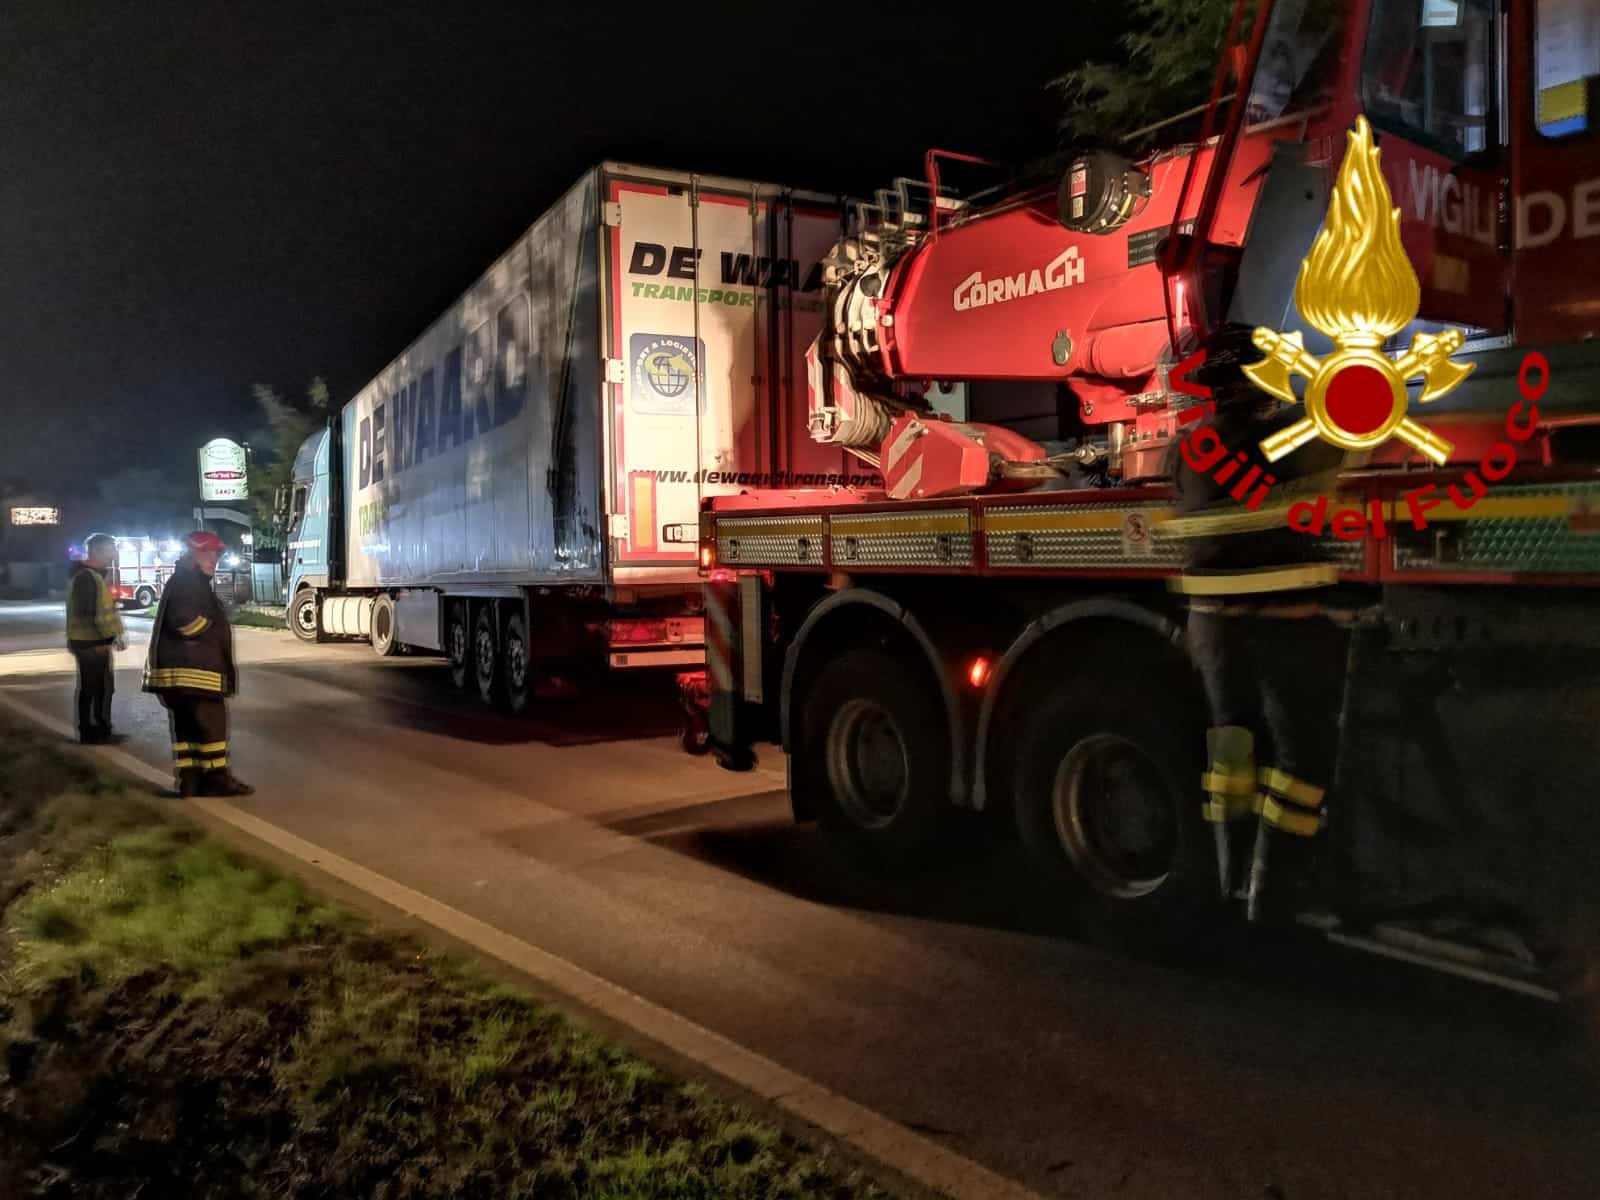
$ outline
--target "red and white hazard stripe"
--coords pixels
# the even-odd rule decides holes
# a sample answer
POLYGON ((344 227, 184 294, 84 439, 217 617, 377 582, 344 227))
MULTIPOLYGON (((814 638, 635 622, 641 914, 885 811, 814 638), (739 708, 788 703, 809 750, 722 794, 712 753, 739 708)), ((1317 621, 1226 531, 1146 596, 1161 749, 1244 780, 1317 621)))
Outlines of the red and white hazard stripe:
POLYGON ((734 687, 734 608, 737 603, 736 583, 709 583, 705 589, 706 614, 705 631, 705 645, 706 661, 713 691, 731 692, 734 687))

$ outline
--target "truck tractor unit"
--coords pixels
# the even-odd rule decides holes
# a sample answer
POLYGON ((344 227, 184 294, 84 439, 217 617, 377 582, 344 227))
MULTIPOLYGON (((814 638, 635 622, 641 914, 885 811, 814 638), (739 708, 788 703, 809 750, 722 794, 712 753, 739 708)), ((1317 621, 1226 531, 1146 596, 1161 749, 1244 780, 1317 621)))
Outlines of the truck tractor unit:
POLYGON ((858 857, 900 863, 932 850, 975 813, 1011 823, 1054 894, 1068 898, 1085 929, 1123 945, 1190 950, 1247 914, 1238 890, 1223 888, 1205 805, 1207 702, 1183 630, 1193 598, 1177 586, 1185 545, 1173 530, 1175 456, 1226 481, 1230 468, 1189 437, 1208 400, 1189 372, 1241 329, 1251 334, 1247 378, 1305 415, 1274 449, 1281 453, 1334 426, 1361 444, 1331 488, 1305 504, 1279 505, 1270 472, 1239 473, 1218 532, 1292 525, 1357 601, 1335 644, 1294 650, 1336 683, 1337 766, 1324 810, 1267 882, 1292 916, 1348 944, 1545 994, 1561 921, 1589 898, 1600 705, 1600 438, 1600 11, 1582 0, 1259 0, 1240 5, 1199 135, 1146 152, 1087 148, 1052 179, 969 194, 951 183, 979 161, 932 151, 924 180, 902 180, 863 205, 822 263, 824 326, 807 349, 804 426, 814 442, 882 475, 882 486, 746 488, 701 498, 699 551, 706 596, 707 672, 683 682, 703 703, 709 749, 724 768, 747 769, 769 743, 786 754, 793 808, 858 857), (1373 307, 1365 270, 1415 277, 1413 301, 1331 334, 1327 314, 1295 299, 1304 273, 1335 306, 1373 307), (1360 236, 1344 262, 1330 257, 1360 217, 1396 221, 1406 264, 1380 263, 1360 236), (1339 381, 1325 364, 1366 362, 1339 381), (1371 378, 1388 382, 1372 412, 1371 378))

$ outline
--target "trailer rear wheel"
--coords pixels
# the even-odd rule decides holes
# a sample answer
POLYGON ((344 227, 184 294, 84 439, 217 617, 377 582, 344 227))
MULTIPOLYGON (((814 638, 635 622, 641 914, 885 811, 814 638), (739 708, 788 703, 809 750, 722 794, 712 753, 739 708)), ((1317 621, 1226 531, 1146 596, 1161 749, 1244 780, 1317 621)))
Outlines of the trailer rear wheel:
POLYGON ((504 674, 500 660, 493 605, 485 603, 480 606, 474 630, 472 651, 473 671, 479 697, 486 705, 496 705, 502 689, 504 674))
POLYGON ((386 594, 377 597, 372 609, 370 639, 373 650, 380 656, 391 656, 399 653, 400 645, 396 636, 397 630, 394 599, 386 594))
POLYGON ((504 644, 502 648, 505 704, 509 712, 515 715, 524 715, 531 705, 534 691, 534 669, 529 653, 525 619, 519 611, 510 615, 505 624, 504 644))
POLYGON ((458 691, 466 691, 470 672, 471 644, 465 601, 455 601, 450 604, 447 611, 445 634, 445 648, 449 663, 452 683, 458 691))
POLYGON ((803 712, 804 743, 800 751, 819 796, 819 823, 832 842, 849 856, 883 865, 906 866, 934 846, 947 827, 946 797, 949 785, 949 748, 937 734, 946 724, 932 688, 894 657, 873 647, 847 651, 824 666, 808 689, 803 712))
POLYGON ((1015 810, 1020 838, 1052 889, 1070 905, 1080 929, 1091 939, 1166 960, 1200 954, 1225 921, 1210 830, 1201 817, 1199 753, 1205 732, 1177 709, 1161 710, 1161 691, 1136 691, 1131 683, 1101 680, 1094 687, 1062 685, 1026 716, 1021 730, 1016 781, 1015 810))

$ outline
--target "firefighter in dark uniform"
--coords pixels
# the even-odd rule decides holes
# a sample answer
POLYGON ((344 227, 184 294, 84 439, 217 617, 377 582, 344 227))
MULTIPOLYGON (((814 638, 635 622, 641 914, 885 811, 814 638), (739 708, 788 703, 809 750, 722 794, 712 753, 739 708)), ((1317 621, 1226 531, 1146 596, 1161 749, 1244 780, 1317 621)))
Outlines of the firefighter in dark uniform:
POLYGON ((187 536, 187 549, 164 588, 153 627, 144 677, 144 690, 158 695, 169 713, 177 794, 184 796, 234 796, 251 794, 254 790, 234 777, 228 766, 226 698, 236 693, 237 679, 230 622, 211 584, 224 545, 217 535, 202 531, 187 536))
POLYGON ((106 577, 116 557, 116 539, 104 534, 94 534, 85 542, 85 559, 73 567, 68 592, 66 627, 68 643, 77 665, 78 679, 76 713, 79 738, 83 744, 120 744, 128 739, 112 730, 111 714, 114 686, 113 651, 127 649, 124 627, 106 577))
POLYGON ((1203 814, 1214 827, 1223 894, 1233 898, 1242 886, 1250 919, 1261 920, 1269 850, 1288 875, 1301 848, 1321 830, 1338 747, 1337 727, 1345 667, 1345 631, 1355 604, 1337 587, 1337 573, 1317 539, 1288 527, 1288 507, 1297 499, 1332 492, 1347 453, 1316 438, 1275 463, 1267 463, 1259 441, 1304 415, 1254 387, 1238 368, 1261 357, 1237 331, 1212 350, 1194 377, 1212 388, 1215 410, 1189 432, 1189 450, 1174 455, 1178 515, 1162 531, 1183 541, 1186 567, 1173 586, 1188 596, 1187 641, 1203 681, 1210 710, 1203 814), (1277 478, 1266 504, 1253 513, 1229 492, 1233 481, 1252 465, 1277 478), (1247 462, 1219 484, 1220 465, 1242 452, 1247 462), (1249 861, 1247 876, 1233 864, 1249 861))

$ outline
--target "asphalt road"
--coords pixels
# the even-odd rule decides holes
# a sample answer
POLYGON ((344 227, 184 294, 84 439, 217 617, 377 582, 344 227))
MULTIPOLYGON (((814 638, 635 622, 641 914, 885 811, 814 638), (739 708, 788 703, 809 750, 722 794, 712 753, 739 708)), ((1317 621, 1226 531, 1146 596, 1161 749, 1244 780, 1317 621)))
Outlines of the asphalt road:
MULTIPOLYGON (((1078 1197, 1593 1197, 1600 1179, 1598 1052, 1571 1015, 1549 1005, 1315 944, 1277 943, 1203 971, 1160 970, 1085 947, 1054 921, 1004 841, 975 847, 966 859, 908 881, 867 879, 834 861, 812 829, 791 824, 776 756, 750 775, 732 775, 677 751, 670 694, 632 679, 592 697, 551 702, 527 722, 482 713, 453 695, 438 664, 404 658, 378 661, 363 647, 300 648, 285 634, 238 630, 245 686, 233 709, 232 763, 262 790, 241 808, 583 966, 1047 1194, 1078 1197)), ((67 718, 73 689, 63 656, 37 652, 43 614, 0 605, 0 645, 36 651, 0 658, 0 687, 31 705, 67 718)), ((163 713, 137 691, 136 652, 119 671, 116 716, 140 758, 165 763, 163 713)))

